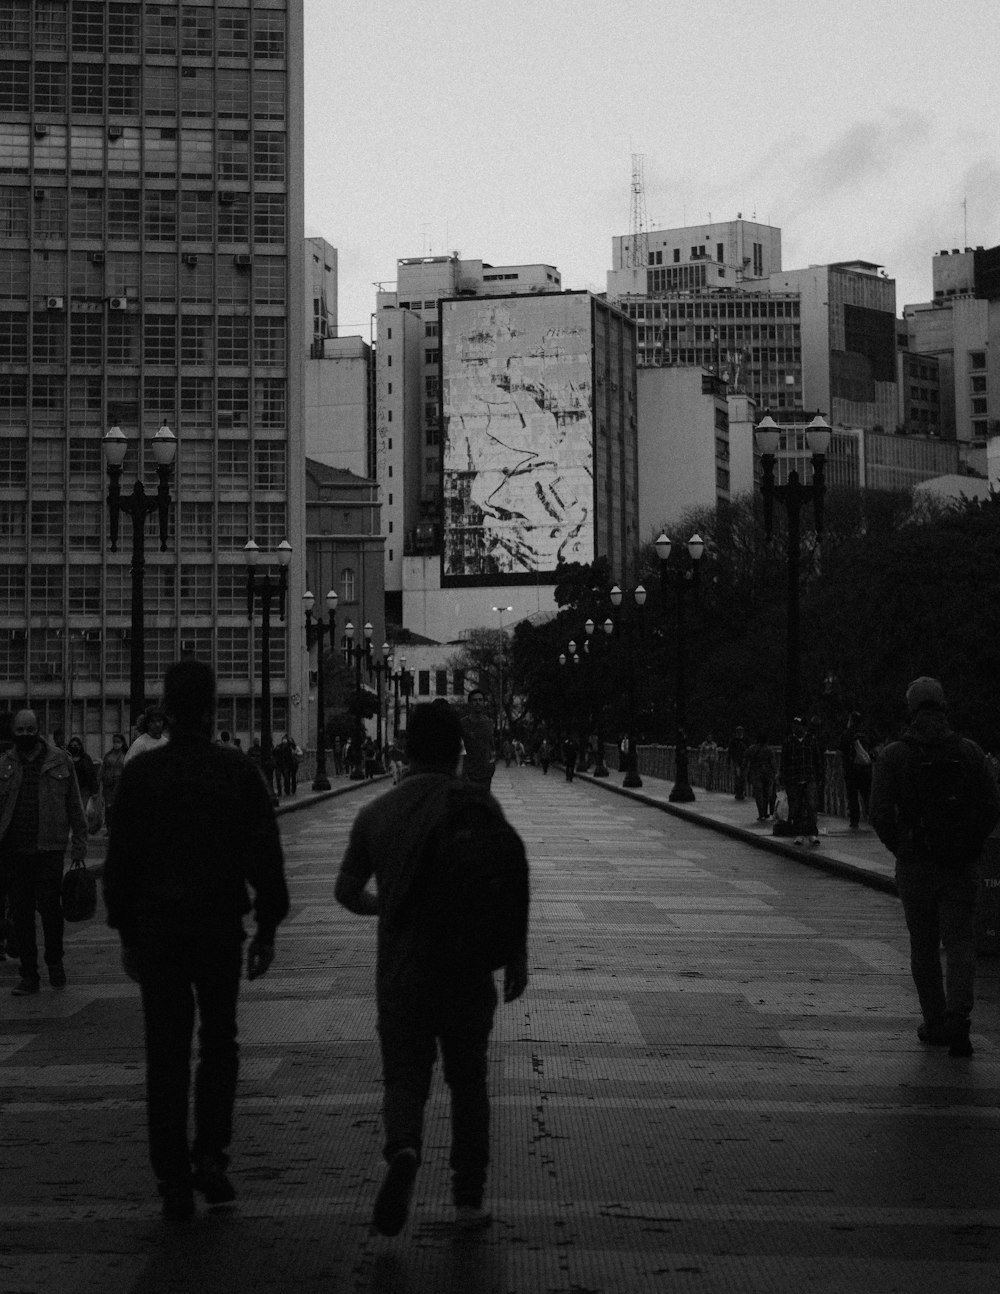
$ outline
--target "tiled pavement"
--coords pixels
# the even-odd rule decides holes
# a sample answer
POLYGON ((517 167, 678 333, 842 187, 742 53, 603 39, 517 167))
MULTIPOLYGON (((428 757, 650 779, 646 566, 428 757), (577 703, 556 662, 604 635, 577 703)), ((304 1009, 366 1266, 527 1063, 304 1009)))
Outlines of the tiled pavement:
POLYGON ((385 786, 365 787, 283 818, 293 907, 271 975, 243 989, 243 1061, 233 1162, 240 1201, 173 1230, 160 1223, 145 1158, 138 998, 118 969, 116 941, 97 919, 70 931, 66 992, 12 1000, 0 978, 0 1288, 6 1294, 115 1294, 119 1291, 384 1291, 528 1294, 653 1291, 996 1291, 1000 1286, 1000 1081, 997 964, 982 964, 972 1060, 955 1062, 918 1044, 901 915, 895 898, 595 786, 528 768, 499 771, 494 789, 527 840, 533 865, 532 982, 522 1002, 500 1009, 492 1062, 495 1152, 490 1187, 497 1224, 476 1241, 453 1237, 447 1207, 447 1106, 436 1086, 412 1223, 396 1241, 377 1238, 366 1225, 380 1176, 377 1059, 371 989, 374 926, 335 907, 332 884, 353 813, 385 786))

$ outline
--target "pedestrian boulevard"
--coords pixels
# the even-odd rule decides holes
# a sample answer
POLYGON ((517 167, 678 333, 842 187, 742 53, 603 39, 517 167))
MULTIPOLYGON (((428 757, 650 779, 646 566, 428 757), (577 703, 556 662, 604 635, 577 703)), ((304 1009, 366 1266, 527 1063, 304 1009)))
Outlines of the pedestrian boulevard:
MULTIPOLYGON (((378 1059, 373 998, 374 923, 342 911, 333 900, 334 879, 355 812, 390 786, 360 784, 281 817, 292 902, 270 975, 242 989, 242 1065, 231 1170, 239 1201, 172 1228, 162 1223, 146 1157, 139 992, 119 970, 117 940, 99 917, 67 931, 67 990, 12 1000, 13 966, 0 966, 0 1289, 6 1294, 123 1294, 386 1291, 414 1294, 643 1294, 647 1291, 941 1293, 1000 1289, 1000 963, 982 961, 969 1061, 920 1045, 902 914, 895 896, 782 845, 779 853, 743 837, 745 807, 720 804, 713 826, 662 809, 667 787, 648 781, 636 799, 582 777, 568 785, 560 769, 499 768, 493 789, 527 843, 534 874, 529 987, 521 1001, 499 1008, 491 1064, 494 1145, 488 1193, 495 1226, 473 1239, 453 1234, 448 1192, 448 1107, 439 1078, 432 1097, 411 1222, 396 1240, 375 1236, 368 1221, 381 1175, 378 1059)), ((870 837, 843 839, 829 821, 820 852, 880 864, 870 837)), ((711 821, 713 801, 702 794, 691 809, 711 821)))

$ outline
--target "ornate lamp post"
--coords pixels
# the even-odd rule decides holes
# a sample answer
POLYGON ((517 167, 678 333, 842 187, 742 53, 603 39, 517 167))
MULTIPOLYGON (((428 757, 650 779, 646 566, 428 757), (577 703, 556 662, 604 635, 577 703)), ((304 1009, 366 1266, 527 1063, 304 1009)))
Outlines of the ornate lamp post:
MULTIPOLYGON (((624 617, 628 625, 628 644, 626 648, 628 671, 628 752, 623 787, 636 788, 643 786, 638 772, 636 744, 636 677, 635 664, 638 624, 638 611, 635 616, 624 617)), ((615 585, 610 592, 610 600, 616 609, 622 605, 623 593, 619 586, 615 585)), ((637 608, 641 608, 646 600, 646 590, 640 584, 634 591, 634 597, 637 608)), ((624 625, 619 625, 620 629, 624 629, 624 625)), ((627 639, 623 636, 623 644, 627 639)))
POLYGON ((331 644, 335 641, 335 619, 338 595, 331 589, 325 597, 328 611, 328 626, 320 615, 314 623, 312 614, 315 601, 313 594, 308 591, 302 596, 306 619, 306 637, 307 649, 310 644, 310 639, 314 637, 317 644, 317 702, 316 771, 312 786, 313 791, 331 790, 326 764, 325 729, 325 691, 323 661, 323 639, 328 630, 331 644))
POLYGON ((660 562, 661 598, 665 621, 667 616, 667 591, 672 584, 675 592, 677 659, 675 681, 675 781, 669 796, 669 801, 686 803, 696 800, 689 780, 686 717, 686 658, 687 654, 685 610, 686 595, 690 588, 697 595, 700 565, 705 549, 704 542, 698 534, 692 535, 686 545, 689 562, 685 567, 669 566, 672 542, 662 533, 654 543, 660 562))
POLYGON ((505 727, 504 690, 504 646, 503 615, 512 611, 514 607, 509 606, 493 606, 492 611, 499 615, 498 659, 499 675, 499 705, 498 726, 500 738, 502 739, 505 727))
MULTIPOLYGON (((601 778, 610 776, 604 758, 603 714, 604 706, 599 684, 591 689, 597 700, 596 714, 597 740, 597 753, 593 776, 601 778)), ((600 637, 594 638, 595 622, 589 617, 584 626, 586 635, 584 646, 592 671, 597 669, 596 663, 603 655, 605 646, 593 652, 591 645, 600 641, 600 637)), ((613 621, 609 617, 602 625, 605 637, 605 641, 609 640, 614 628, 613 621)))
POLYGON ((567 646, 568 654, 560 653, 558 660, 563 688, 563 706, 567 736, 572 736, 573 693, 577 685, 580 660, 575 640, 570 640, 567 646), (574 667, 573 671, 566 671, 567 662, 571 662, 574 667))
POLYGON ((111 551, 118 552, 119 515, 125 512, 132 524, 130 664, 130 689, 129 698, 130 722, 133 729, 145 705, 144 601, 143 584, 145 565, 145 520, 154 511, 158 513, 161 552, 167 550, 170 498, 169 480, 176 451, 176 438, 165 421, 152 440, 152 451, 159 482, 155 497, 147 496, 141 478, 135 481, 130 494, 123 500, 121 492, 122 467, 129 443, 119 425, 112 426, 102 440, 109 482, 107 500, 109 511, 111 551))
POLYGON ((369 621, 363 627, 363 643, 354 644, 355 628, 353 623, 349 621, 345 626, 345 659, 349 665, 353 660, 355 667, 356 708, 355 736, 352 743, 353 767, 350 774, 351 780, 360 780, 364 778, 364 764, 362 750, 364 742, 364 731, 361 710, 362 683, 361 678, 362 662, 371 668, 371 640, 374 628, 369 621))
POLYGON ((258 575, 255 570, 260 557, 260 550, 251 538, 243 549, 247 572, 247 617, 252 623, 256 596, 261 599, 261 706, 260 729, 261 767, 275 802, 278 798, 273 789, 273 742, 271 722, 270 663, 271 603, 276 601, 279 618, 284 621, 289 565, 294 551, 286 539, 276 549, 278 565, 277 574, 258 575))
POLYGON ((390 644, 384 641, 381 648, 381 660, 373 660, 369 653, 369 675, 374 674, 376 682, 377 704, 376 731, 376 742, 378 749, 378 758, 381 766, 383 746, 383 683, 387 693, 392 670, 392 660, 390 644))
POLYGON ((780 428, 768 414, 755 429, 755 437, 761 456, 762 472, 761 489, 764 505, 765 536, 771 540, 773 528, 773 506, 775 499, 784 506, 788 519, 786 681, 786 723, 788 727, 799 708, 800 557, 801 529, 800 516, 804 506, 812 501, 817 537, 823 532, 823 500, 826 492, 825 463, 831 437, 831 429, 823 417, 817 414, 805 428, 807 445, 812 456, 813 480, 811 485, 802 485, 797 470, 790 471, 786 484, 777 485, 774 478, 775 457, 780 441, 780 428))

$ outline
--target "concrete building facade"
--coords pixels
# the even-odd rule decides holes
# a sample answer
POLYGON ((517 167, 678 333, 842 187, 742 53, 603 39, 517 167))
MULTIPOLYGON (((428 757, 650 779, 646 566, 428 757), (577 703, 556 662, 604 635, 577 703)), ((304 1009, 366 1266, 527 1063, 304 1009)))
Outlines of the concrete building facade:
POLYGON ((131 522, 122 518, 121 552, 110 554, 102 437, 116 423, 129 439, 122 490, 138 475, 149 489, 157 483, 148 441, 165 420, 178 438, 167 553, 148 542, 145 581, 146 694, 156 696, 165 667, 186 650, 211 662, 219 676, 219 724, 248 738, 259 726, 260 625, 247 620, 243 546, 253 537, 265 560, 286 537, 298 548, 289 571, 292 606, 284 624, 274 618, 271 652, 274 730, 295 730, 302 699, 301 594, 304 526, 301 371, 306 317, 302 249, 302 0, 144 4, 136 0, 119 4, 8 4, 0 107, 0 687, 8 708, 32 704, 44 729, 80 733, 95 756, 128 727, 131 522))
POLYGON ((311 356, 322 357, 325 341, 338 336, 338 256, 337 249, 320 236, 306 238, 304 247, 306 311, 305 327, 311 356))
POLYGON ((329 466, 338 467, 362 477, 371 477, 374 473, 374 352, 361 337, 327 338, 321 345, 313 344, 304 367, 305 452, 308 456, 329 466))

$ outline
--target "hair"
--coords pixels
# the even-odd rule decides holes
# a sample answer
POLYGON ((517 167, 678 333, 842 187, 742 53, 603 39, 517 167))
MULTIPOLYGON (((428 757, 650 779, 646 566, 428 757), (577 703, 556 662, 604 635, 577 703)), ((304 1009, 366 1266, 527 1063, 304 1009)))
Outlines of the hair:
POLYGON ((231 735, 229 730, 221 730, 220 735, 220 741, 227 743, 231 741, 231 735))
POLYGON ((452 771, 457 764, 463 747, 463 729, 457 716, 450 708, 433 704, 421 703, 411 710, 406 733, 406 749, 409 762, 452 771))
POLYGON ((479 688, 473 688, 468 694, 467 700, 470 702, 477 696, 481 697, 485 700, 485 694, 483 690, 479 688))
POLYGON ((165 710, 159 706, 151 705, 146 708, 142 717, 147 725, 151 722, 158 719, 164 721, 166 717, 165 710))
POLYGON ((164 680, 164 708, 171 719, 183 723, 190 723, 214 714, 216 699, 215 676, 210 666, 196 659, 183 659, 168 667, 164 680))

